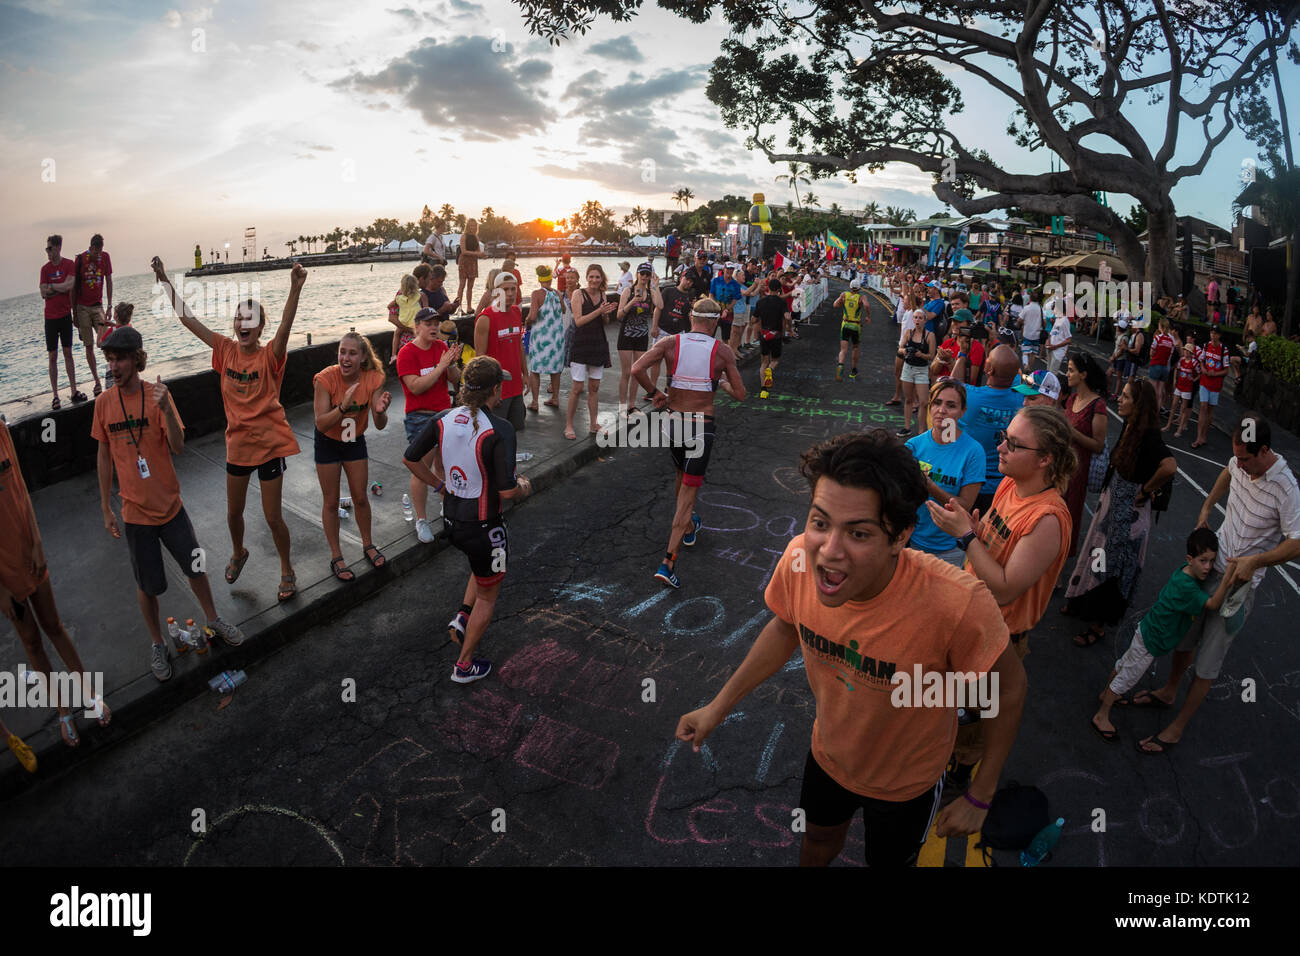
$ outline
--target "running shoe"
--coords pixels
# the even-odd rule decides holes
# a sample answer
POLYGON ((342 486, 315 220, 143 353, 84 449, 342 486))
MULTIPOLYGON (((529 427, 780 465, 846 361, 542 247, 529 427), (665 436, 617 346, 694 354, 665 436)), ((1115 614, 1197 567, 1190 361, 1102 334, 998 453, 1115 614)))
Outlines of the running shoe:
POLYGON ((673 569, 669 567, 665 560, 659 567, 655 574, 655 578, 674 588, 680 588, 680 581, 673 569))
POLYGON ((759 394, 761 399, 769 399, 769 393, 767 389, 762 389, 759 394))
POLYGON ((173 670, 168 658, 168 653, 165 643, 153 643, 151 651, 151 669, 158 682, 166 681, 172 677, 173 670))
POLYGON ((465 636, 468 622, 468 616, 462 611, 458 611, 448 625, 449 631, 449 636, 452 641, 459 645, 465 636))
POLYGON ((896 435, 901 438, 908 438, 912 437, 912 432, 911 428, 901 427, 897 430, 896 435))
POLYGON ((464 684, 473 682, 487 676, 492 668, 491 662, 485 659, 473 659, 468 669, 462 669, 459 664, 454 664, 451 678, 453 682, 464 684))
POLYGON ((435 536, 432 530, 428 519, 422 518, 416 521, 417 538, 422 543, 431 543, 435 540, 435 536))
POLYGON ((850 374, 850 380, 858 378, 858 372, 857 368, 852 368, 850 374))
POLYGON ((684 536, 681 543, 685 546, 695 546, 698 533, 702 525, 702 521, 698 514, 692 514, 692 530, 684 536))
POLYGON ((245 637, 238 627, 223 621, 219 615, 214 619, 208 622, 208 629, 221 639, 228 646, 240 646, 244 641, 245 637))
POLYGON ((842 382, 843 378, 843 365, 838 363, 836 369, 835 378, 836 382, 842 382))
POLYGON ((764 370, 763 385, 766 388, 770 388, 773 383, 772 371, 770 367, 764 370))

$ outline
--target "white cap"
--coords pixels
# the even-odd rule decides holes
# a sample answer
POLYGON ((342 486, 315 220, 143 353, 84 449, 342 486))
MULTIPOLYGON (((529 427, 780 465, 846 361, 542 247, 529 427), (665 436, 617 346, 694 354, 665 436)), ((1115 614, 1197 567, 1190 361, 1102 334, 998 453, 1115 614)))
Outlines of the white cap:
POLYGON ((852 289, 859 289, 861 286, 861 282, 856 278, 850 281, 849 286, 852 289))

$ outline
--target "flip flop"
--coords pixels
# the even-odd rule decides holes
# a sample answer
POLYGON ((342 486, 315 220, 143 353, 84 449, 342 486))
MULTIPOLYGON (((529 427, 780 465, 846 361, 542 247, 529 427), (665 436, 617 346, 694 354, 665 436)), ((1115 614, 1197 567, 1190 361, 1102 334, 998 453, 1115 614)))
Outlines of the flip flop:
POLYGON ((51 406, 52 410, 59 410, 61 407, 61 399, 56 395, 53 399, 51 406))
POLYGON ((569 440, 576 440, 577 436, 575 431, 571 428, 566 428, 564 433, 564 437, 569 440))
POLYGON ((1097 734, 1104 740, 1108 742, 1118 742, 1119 738, 1119 734, 1116 730, 1106 731, 1100 728, 1094 721, 1090 719, 1089 723, 1097 734))
POLYGON ((901 400, 890 400, 883 403, 886 406, 901 406, 902 402, 901 400))
POLYGON ((80 741, 76 730, 75 721, 75 715, 69 714, 60 716, 59 720, 61 725, 61 734, 66 745, 72 748, 78 747, 80 741))
POLYGON ((1138 742, 1136 746, 1139 753, 1150 756, 1153 756, 1165 754, 1173 750, 1179 742, 1174 742, 1166 741, 1157 734, 1138 742), (1159 745, 1161 749, 1157 750, 1149 750, 1142 746, 1146 743, 1153 743, 1159 745))
POLYGON ((386 566, 386 559, 376 546, 372 544, 363 547, 363 553, 374 568, 380 568, 386 566))
POLYGON ((1088 630, 1077 635, 1073 639, 1073 643, 1076 647, 1085 648, 1093 646, 1104 637, 1104 631, 1100 634, 1090 628, 1088 630))
POLYGON ((347 566, 344 558, 342 556, 331 559, 330 566, 331 573, 339 580, 345 583, 352 583, 355 579, 355 575, 347 566))
POLYGON ((99 709, 100 715, 97 719, 99 726, 104 727, 111 723, 112 713, 107 704, 100 698, 91 697, 87 701, 88 709, 92 711, 99 709))
POLYGON ((240 558, 229 561, 225 569, 225 579, 228 584, 234 584, 238 579, 250 555, 249 549, 243 549, 243 553, 240 558))
POLYGON ((544 405, 548 407, 559 408, 559 401, 547 401, 542 403, 544 405))
POLYGON ((293 573, 281 576, 279 589, 277 593, 277 600, 282 603, 292 598, 297 593, 296 582, 296 575, 293 573))
POLYGON ((1149 690, 1143 689, 1137 693, 1147 695, 1140 701, 1136 695, 1130 698, 1121 698, 1115 702, 1119 705, 1137 708, 1164 709, 1170 708, 1171 704, 1162 700, 1149 690))
POLYGON ((93 396, 98 397, 102 392, 102 384, 97 384, 93 390, 93 396))

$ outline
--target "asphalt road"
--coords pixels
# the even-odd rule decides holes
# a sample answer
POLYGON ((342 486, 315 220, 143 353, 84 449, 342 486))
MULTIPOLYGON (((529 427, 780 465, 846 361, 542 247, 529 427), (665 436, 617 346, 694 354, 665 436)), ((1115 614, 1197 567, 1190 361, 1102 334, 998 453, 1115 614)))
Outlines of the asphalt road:
MULTIPOLYGON (((899 424, 889 407, 892 325, 877 305, 858 381, 833 381, 839 323, 824 317, 786 352, 771 399, 757 399, 757 369, 744 370, 752 397, 740 407, 720 400, 719 435, 699 509, 705 523, 698 545, 679 560, 682 590, 670 591, 651 578, 665 544, 674 499, 667 451, 617 449, 508 516, 512 565, 482 651, 497 664, 490 678, 465 687, 448 681, 455 653, 445 633, 468 573, 463 558, 451 551, 249 671, 249 680, 224 707, 215 693, 193 701, 109 751, 7 803, 0 815, 0 860, 10 864, 166 864, 789 865, 798 859, 792 823, 814 709, 798 658, 749 698, 698 755, 672 740, 677 717, 711 697, 737 666, 767 616, 761 594, 775 561, 806 516, 807 492, 795 466, 804 447, 844 428, 899 424)), ((1300 658, 1289 613, 1300 606, 1300 590, 1272 569, 1208 699, 1177 751, 1161 758, 1138 755, 1132 741, 1164 726, 1165 713, 1116 713, 1123 743, 1105 744, 1087 727, 1096 696, 1137 621, 1177 563, 1198 508, 1229 450, 1218 433, 1194 455, 1175 443, 1183 475, 1154 539, 1132 620, 1088 651, 1069 644, 1079 625, 1051 608, 1031 638, 1029 701, 1004 779, 1038 784, 1068 823, 1052 865, 1275 865, 1296 862, 1300 791, 1296 742, 1300 716, 1300 658), (1242 701, 1246 680, 1254 681, 1253 701, 1242 701)), ((859 822, 840 861, 862 862, 859 822)))

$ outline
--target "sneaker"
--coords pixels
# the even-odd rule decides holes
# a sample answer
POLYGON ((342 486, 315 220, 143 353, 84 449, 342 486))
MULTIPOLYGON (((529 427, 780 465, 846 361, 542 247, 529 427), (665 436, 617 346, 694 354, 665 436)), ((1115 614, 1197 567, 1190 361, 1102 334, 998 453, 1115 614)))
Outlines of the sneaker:
POLYGON ((900 427, 896 433, 899 438, 908 438, 912 437, 912 431, 910 428, 900 427))
POLYGON ((485 659, 473 659, 468 669, 462 669, 458 663, 454 665, 451 677, 452 681, 463 684, 473 682, 487 676, 492 668, 491 662, 485 659))
POLYGON ((842 382, 843 378, 843 365, 838 363, 836 369, 835 378, 836 382, 842 382))
POLYGON ((853 368, 850 373, 850 379, 856 379, 858 376, 858 372, 857 368, 853 368))
POLYGON ((431 543, 435 540, 435 536, 427 519, 420 518, 416 522, 416 527, 417 537, 420 542, 426 544, 431 543))
POLYGON ((459 645, 465 636, 468 622, 468 615, 459 610, 448 625, 450 639, 454 642, 459 645))
POLYGON ((169 657, 165 643, 154 643, 151 650, 151 670, 159 682, 166 681, 172 677, 173 670, 168 658, 169 657))
POLYGON ((658 569, 655 573, 655 578, 674 588, 680 588, 680 581, 673 569, 669 567, 666 561, 661 563, 658 569))
POLYGON ((218 617, 208 622, 207 628, 227 645, 233 647, 241 645, 246 638, 237 626, 223 621, 219 615, 218 617))
POLYGON ((682 539, 682 545, 687 546, 695 546, 698 533, 702 525, 702 519, 696 514, 692 514, 692 521, 693 525, 691 531, 686 534, 682 539))

